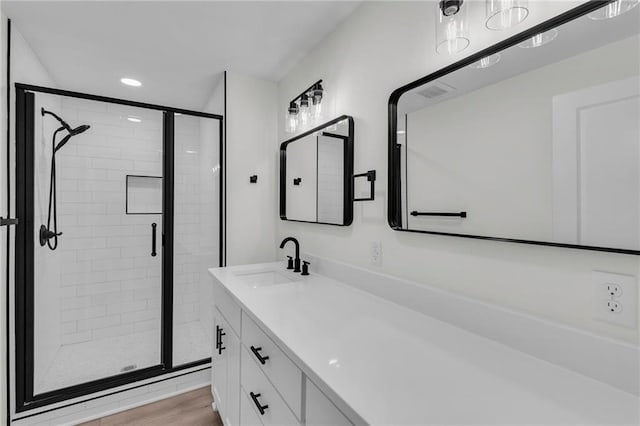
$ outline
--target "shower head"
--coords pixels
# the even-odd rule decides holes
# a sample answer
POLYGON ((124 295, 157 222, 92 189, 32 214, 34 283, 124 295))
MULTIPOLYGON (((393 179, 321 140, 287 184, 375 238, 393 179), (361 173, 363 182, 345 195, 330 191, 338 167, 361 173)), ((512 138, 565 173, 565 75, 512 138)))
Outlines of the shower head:
POLYGON ((56 152, 62 148, 72 137, 82 133, 89 129, 91 127, 88 125, 82 125, 72 129, 70 129, 68 134, 57 144, 54 150, 54 152, 56 152))
POLYGON ((89 129, 91 127, 88 125, 81 125, 75 128, 71 128, 64 120, 54 113, 41 108, 41 115, 43 116, 48 114, 55 118, 61 123, 62 127, 57 131, 63 130, 67 130, 68 135, 63 138, 55 147, 54 152, 56 152, 64 146, 69 140, 72 137, 82 133, 89 129))

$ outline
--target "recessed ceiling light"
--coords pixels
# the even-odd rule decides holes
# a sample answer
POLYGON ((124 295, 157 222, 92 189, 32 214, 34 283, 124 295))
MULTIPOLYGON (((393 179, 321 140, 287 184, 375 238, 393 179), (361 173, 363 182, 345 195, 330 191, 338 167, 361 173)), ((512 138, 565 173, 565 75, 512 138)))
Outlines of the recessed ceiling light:
POLYGON ((130 86, 135 87, 139 87, 143 84, 141 82, 135 79, 125 77, 120 79, 121 83, 130 86))
POLYGON ((133 117, 131 116, 127 118, 128 121, 136 123, 140 123, 142 120, 139 118, 137 117, 133 117))

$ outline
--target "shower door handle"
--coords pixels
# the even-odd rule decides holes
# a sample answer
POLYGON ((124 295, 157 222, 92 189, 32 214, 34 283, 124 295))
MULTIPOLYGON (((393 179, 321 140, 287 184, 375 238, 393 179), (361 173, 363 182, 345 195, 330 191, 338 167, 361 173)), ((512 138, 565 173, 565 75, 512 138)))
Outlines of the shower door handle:
POLYGON ((151 225, 152 229, 152 249, 151 256, 154 257, 157 255, 156 248, 156 231, 157 225, 156 223, 152 223, 151 225))

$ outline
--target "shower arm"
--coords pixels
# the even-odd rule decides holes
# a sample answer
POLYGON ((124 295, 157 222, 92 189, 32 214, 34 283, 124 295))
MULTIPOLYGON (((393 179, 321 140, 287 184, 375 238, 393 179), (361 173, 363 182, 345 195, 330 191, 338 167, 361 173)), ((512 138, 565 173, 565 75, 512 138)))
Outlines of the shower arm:
POLYGON ((41 110, 41 115, 43 116, 47 115, 47 114, 52 116, 56 119, 61 123, 63 129, 66 129, 69 133, 72 130, 70 126, 60 117, 56 114, 50 111, 46 110, 42 107, 41 110))

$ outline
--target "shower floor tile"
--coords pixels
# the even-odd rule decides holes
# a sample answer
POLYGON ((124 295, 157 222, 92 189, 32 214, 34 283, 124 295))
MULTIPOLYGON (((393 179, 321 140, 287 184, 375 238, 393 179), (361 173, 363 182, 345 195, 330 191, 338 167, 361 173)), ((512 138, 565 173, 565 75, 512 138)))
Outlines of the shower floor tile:
MULTIPOLYGON (((91 341, 61 346, 48 370, 42 378, 36 378, 35 389, 36 394, 54 390, 103 378, 121 374, 125 368, 130 371, 152 366, 160 363, 160 334, 158 330, 153 330, 122 336, 112 337, 91 341)), ((174 326, 174 366, 210 357, 211 353, 210 340, 205 333, 204 328, 199 321, 195 321, 174 326)))

